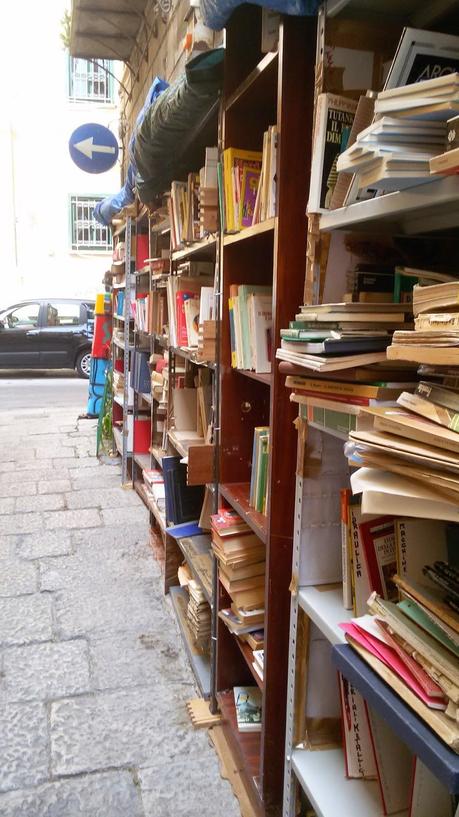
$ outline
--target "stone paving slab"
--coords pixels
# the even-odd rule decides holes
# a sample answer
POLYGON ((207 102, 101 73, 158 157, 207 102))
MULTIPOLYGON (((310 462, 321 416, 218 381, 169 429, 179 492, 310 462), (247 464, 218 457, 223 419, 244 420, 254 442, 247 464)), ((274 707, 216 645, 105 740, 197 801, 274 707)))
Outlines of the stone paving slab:
POLYGON ((52 604, 50 594, 33 594, 0 599, 0 646, 18 645, 33 642, 51 640, 53 635, 52 628, 52 604))
POLYGON ((120 464, 100 464, 94 456, 96 423, 75 422, 83 407, 0 412, 0 591, 0 817, 167 817, 239 817, 239 809, 227 782, 220 778, 215 754, 203 734, 192 729, 184 703, 197 693, 171 607, 164 595, 160 563, 154 560, 149 543, 148 513, 135 493, 120 488, 120 464))
POLYGON ((41 557, 45 557, 67 555, 72 552, 72 545, 71 532, 66 530, 42 531, 36 533, 23 535, 17 538, 16 552, 18 556, 24 559, 36 559, 41 557))
POLYGON ((5 703, 0 708, 0 792, 6 791, 27 786, 35 786, 43 782, 48 778, 49 772, 48 739, 48 723, 46 710, 44 705, 39 703, 32 704, 5 703))
POLYGON ((3 658, 3 676, 0 686, 0 701, 44 701, 88 692, 90 688, 88 644, 82 639, 56 643, 50 642, 6 649, 3 658))
POLYGON ((33 790, 23 790, 0 795, 0 815, 7 817, 145 817, 139 790, 133 779, 133 775, 127 771, 119 771, 80 776, 42 785, 33 790))
MULTIPOLYGON (((157 683, 147 686, 100 693, 96 696, 85 696, 56 702, 51 705, 50 724, 52 773, 56 775, 67 775, 119 766, 145 765, 159 753, 167 758, 179 752, 186 754, 194 742, 184 701, 186 693, 184 687, 167 686, 167 697, 175 698, 176 706, 168 708, 169 720, 166 727, 161 699, 165 692, 165 687, 158 689, 157 683)), ((193 689, 190 683, 187 690, 190 695, 193 689)))
POLYGON ((92 528, 102 525, 101 517, 98 511, 94 509, 77 510, 68 510, 52 512, 48 512, 44 514, 44 525, 46 529, 51 530, 59 528, 66 529, 73 529, 92 528))
POLYGON ((38 575, 36 566, 29 562, 24 562, 16 558, 0 559, 0 597, 8 597, 35 593, 38 588, 38 575))

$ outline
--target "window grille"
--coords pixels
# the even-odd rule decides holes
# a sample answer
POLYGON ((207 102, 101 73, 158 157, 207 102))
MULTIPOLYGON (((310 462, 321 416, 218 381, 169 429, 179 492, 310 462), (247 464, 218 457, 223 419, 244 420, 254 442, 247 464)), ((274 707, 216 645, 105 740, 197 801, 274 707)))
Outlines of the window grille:
POLYGON ((113 86, 112 77, 106 71, 113 71, 112 60, 98 60, 96 65, 92 60, 69 57, 69 97, 72 102, 97 102, 100 104, 109 104, 114 102, 113 86))
POLYGON ((103 197, 71 196, 71 244, 72 250, 100 251, 105 252, 111 251, 112 247, 111 233, 108 227, 98 223, 93 216, 94 207, 103 197))

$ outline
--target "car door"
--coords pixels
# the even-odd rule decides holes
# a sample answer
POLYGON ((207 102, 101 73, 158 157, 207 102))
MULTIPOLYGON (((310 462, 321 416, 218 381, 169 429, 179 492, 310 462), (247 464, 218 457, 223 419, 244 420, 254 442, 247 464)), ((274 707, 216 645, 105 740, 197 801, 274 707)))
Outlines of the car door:
POLYGON ((42 313, 42 307, 40 301, 33 301, 13 306, 2 315, 2 320, 0 324, 0 368, 35 368, 40 366, 40 325, 42 313))
POLYGON ((40 358, 42 368, 73 368, 74 366, 77 348, 81 345, 84 338, 84 329, 82 323, 80 302, 62 299, 45 301, 45 317, 43 326, 40 332, 40 358))

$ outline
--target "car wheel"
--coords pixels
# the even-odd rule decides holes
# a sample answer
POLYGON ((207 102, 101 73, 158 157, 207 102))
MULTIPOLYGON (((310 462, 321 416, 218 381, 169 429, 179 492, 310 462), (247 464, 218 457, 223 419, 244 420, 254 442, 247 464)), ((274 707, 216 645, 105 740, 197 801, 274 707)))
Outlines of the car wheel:
POLYGON ((76 363, 76 369, 78 376, 84 378, 89 379, 90 374, 91 354, 91 350, 87 350, 80 353, 77 358, 76 363))

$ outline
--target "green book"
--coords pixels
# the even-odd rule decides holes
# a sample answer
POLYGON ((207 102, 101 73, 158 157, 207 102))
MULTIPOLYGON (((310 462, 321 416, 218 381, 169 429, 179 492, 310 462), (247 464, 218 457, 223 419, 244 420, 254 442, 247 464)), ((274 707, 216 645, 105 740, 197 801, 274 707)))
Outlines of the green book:
POLYGON ((357 417, 356 415, 315 406, 308 406, 308 421, 320 427, 340 435, 346 435, 351 431, 356 430, 356 425, 357 417))
POLYGON ((439 625, 435 623, 422 607, 414 601, 409 599, 404 599, 398 603, 398 607, 404 614, 425 631, 427 632, 455 655, 459 659, 459 648, 454 642, 439 625))
POLYGON ((267 482, 269 455, 269 435, 266 435, 260 438, 259 467, 259 471, 258 490, 256 502, 256 510, 262 513, 265 513, 267 482))

